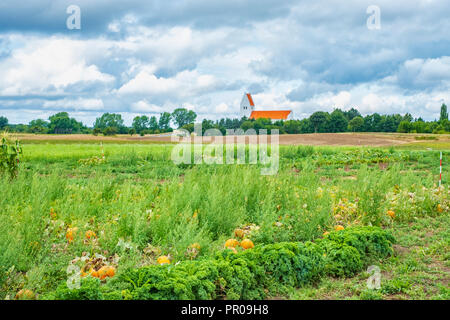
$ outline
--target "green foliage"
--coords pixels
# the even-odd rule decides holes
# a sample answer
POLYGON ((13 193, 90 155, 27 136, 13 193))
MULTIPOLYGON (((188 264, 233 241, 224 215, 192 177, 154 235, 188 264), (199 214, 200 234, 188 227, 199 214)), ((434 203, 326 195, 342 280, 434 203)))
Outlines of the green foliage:
POLYGON ((186 108, 178 108, 173 111, 173 112, 171 116, 172 118, 179 128, 183 127, 185 125, 189 124, 194 123, 197 117, 197 115, 194 111, 185 109, 186 108))
POLYGON ((3 136, 0 142, 0 175, 7 173, 12 178, 16 177, 18 173, 19 165, 19 155, 23 152, 17 139, 14 144, 8 140, 6 136, 3 136))
POLYGON ((49 117, 48 132, 58 134, 67 134, 80 132, 84 127, 82 123, 77 121, 73 118, 70 118, 68 112, 61 112, 56 114, 49 117))
POLYGON ((44 297, 44 299, 69 300, 103 300, 104 297, 101 290, 100 284, 100 280, 89 276, 90 277, 81 278, 80 283, 80 287, 72 289, 68 288, 66 282, 62 283, 53 294, 49 294, 48 296, 44 297))
MULTIPOLYGON (((300 243, 279 243, 256 247, 252 249, 235 253, 230 250, 226 249, 217 253, 214 259, 205 259, 197 261, 182 261, 175 265, 158 266, 154 265, 137 269, 131 268, 124 272, 114 284, 109 286, 109 290, 114 291, 114 285, 122 288, 121 294, 123 298, 144 300, 167 299, 264 299, 268 293, 276 293, 286 287, 297 287, 317 281, 322 275, 341 276, 351 276, 362 270, 364 264, 362 260, 363 256, 358 249, 344 243, 354 243, 359 246, 360 251, 364 249, 362 241, 366 240, 365 247, 372 257, 382 258, 389 250, 385 247, 391 237, 381 229, 376 227, 368 228, 360 227, 332 233, 325 239, 318 240, 316 244, 312 242, 300 243)), ((97 295, 98 287, 93 287, 93 296, 97 295)))

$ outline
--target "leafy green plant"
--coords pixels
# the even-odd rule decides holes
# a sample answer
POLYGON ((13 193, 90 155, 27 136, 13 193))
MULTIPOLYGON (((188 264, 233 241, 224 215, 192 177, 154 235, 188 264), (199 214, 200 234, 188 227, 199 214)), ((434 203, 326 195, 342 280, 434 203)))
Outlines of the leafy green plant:
POLYGON ((1 139, 0 148, 0 174, 5 173, 9 174, 11 178, 15 178, 17 176, 19 167, 19 156, 22 152, 18 139, 14 143, 9 140, 7 135, 5 134, 1 139))

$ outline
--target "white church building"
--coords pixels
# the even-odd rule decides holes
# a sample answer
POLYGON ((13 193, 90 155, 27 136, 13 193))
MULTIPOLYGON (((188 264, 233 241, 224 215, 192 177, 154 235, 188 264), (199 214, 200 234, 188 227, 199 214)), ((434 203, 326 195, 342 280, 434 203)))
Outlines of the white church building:
POLYGON ((242 117, 246 117, 250 119, 268 118, 273 122, 280 120, 293 120, 293 114, 292 110, 278 110, 262 111, 264 110, 259 111, 255 110, 255 105, 252 97, 250 93, 245 93, 242 99, 240 106, 240 113, 242 117))

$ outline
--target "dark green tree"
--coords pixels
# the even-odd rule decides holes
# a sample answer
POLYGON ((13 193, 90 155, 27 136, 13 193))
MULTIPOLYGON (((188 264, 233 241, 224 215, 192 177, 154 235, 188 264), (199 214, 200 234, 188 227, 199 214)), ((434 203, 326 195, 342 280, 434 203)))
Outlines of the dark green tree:
POLYGON ((329 131, 332 132, 344 132, 347 130, 348 126, 348 121, 343 112, 339 109, 335 109, 330 115, 329 120, 329 131))
POLYGON ((183 127, 184 125, 194 123, 197 117, 197 115, 194 111, 185 109, 186 108, 178 108, 174 110, 172 114, 172 118, 175 123, 178 127, 179 128, 183 127))
POLYGON ((441 123, 443 121, 448 121, 448 115, 447 106, 444 104, 442 104, 440 112, 440 119, 441 123))
POLYGON ((2 116, 0 116, 0 129, 4 129, 8 124, 8 119, 6 117, 2 116))
POLYGON ((102 131, 109 127, 113 127, 116 128, 118 133, 127 133, 126 127, 124 126, 124 122, 121 115, 119 114, 109 113, 105 113, 99 118, 97 118, 94 124, 94 128, 97 128, 102 130, 102 131))
POLYGON ((314 132, 316 133, 319 132, 323 132, 326 128, 326 126, 329 116, 328 112, 318 111, 311 115, 309 119, 311 122, 314 128, 314 132))
POLYGON ((355 117, 349 121, 348 126, 349 130, 353 132, 359 132, 363 131, 364 127, 364 120, 361 116, 357 116, 355 117))
POLYGON ((50 122, 48 126, 49 130, 49 133, 62 134, 67 134, 80 132, 84 127, 81 122, 77 122, 74 118, 70 118, 67 112, 61 112, 56 114, 49 117, 50 122))
POLYGON ((133 119, 132 128, 134 128, 136 133, 140 133, 145 130, 148 130, 149 128, 149 118, 146 116, 138 116, 133 119))
POLYGON ((170 129, 171 114, 167 112, 163 112, 160 116, 159 121, 159 129, 162 131, 166 131, 170 129))

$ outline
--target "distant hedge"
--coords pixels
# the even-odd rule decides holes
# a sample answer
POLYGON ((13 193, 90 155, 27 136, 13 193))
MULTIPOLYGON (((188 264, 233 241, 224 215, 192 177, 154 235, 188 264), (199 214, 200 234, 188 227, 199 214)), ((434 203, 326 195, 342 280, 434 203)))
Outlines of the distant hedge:
POLYGON ((97 278, 88 277, 81 280, 81 289, 69 290, 64 282, 54 293, 43 298, 47 299, 121 299, 156 300, 215 299, 263 299, 272 293, 279 292, 287 287, 299 287, 305 284, 312 283, 324 276, 351 276, 359 272, 372 261, 389 256, 393 252, 392 245, 395 240, 391 234, 378 227, 351 227, 344 230, 332 232, 323 238, 314 242, 296 243, 285 242, 256 247, 252 249, 236 253, 226 249, 217 253, 215 257, 196 261, 183 261, 175 265, 154 265, 125 271, 117 277, 110 280, 103 286, 97 278))

